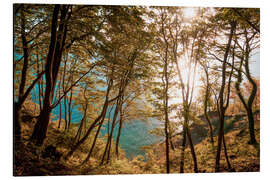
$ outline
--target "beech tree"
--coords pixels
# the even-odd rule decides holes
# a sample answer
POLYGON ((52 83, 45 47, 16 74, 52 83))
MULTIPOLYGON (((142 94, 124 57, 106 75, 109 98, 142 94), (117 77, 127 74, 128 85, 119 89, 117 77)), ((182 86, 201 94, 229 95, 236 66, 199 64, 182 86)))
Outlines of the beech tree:
POLYGON ((76 5, 57 4, 53 5, 14 4, 14 128, 15 166, 16 172, 23 174, 27 171, 22 167, 30 159, 42 172, 43 164, 55 161, 57 165, 70 168, 75 165, 74 174, 95 169, 95 172, 102 173, 105 168, 109 172, 128 172, 130 168, 138 173, 157 173, 231 171, 242 171, 233 163, 247 153, 255 156, 249 160, 253 168, 258 165, 258 158, 250 148, 242 149, 243 140, 249 138, 247 146, 258 149, 258 128, 259 117, 255 117, 260 112, 259 99, 259 78, 251 73, 251 63, 260 46, 259 10, 255 8, 201 8, 167 7, 76 5), (142 128, 142 132, 155 135, 152 140, 134 137, 128 140, 133 143, 130 148, 137 148, 135 154, 139 151, 147 155, 134 157, 127 148, 125 142, 134 129, 127 131, 133 123, 137 127, 142 128), (234 153, 235 147, 242 153, 234 153), (228 165, 223 169, 222 161, 228 165))
POLYGON ((257 35, 257 31, 249 33, 247 28, 244 28, 243 32, 244 36, 244 42, 241 46, 239 40, 235 40, 235 42, 240 49, 242 54, 237 57, 240 59, 240 64, 238 68, 238 72, 237 81, 235 84, 236 91, 238 96, 245 108, 248 116, 249 127, 250 137, 249 144, 257 144, 254 131, 254 113, 252 109, 254 101, 256 96, 257 90, 257 85, 251 74, 249 69, 250 59, 251 54, 254 49, 258 48, 258 41, 256 37, 255 36, 257 35), (248 94, 248 98, 246 101, 241 91, 240 86, 243 79, 242 77, 243 71, 245 72, 244 76, 245 75, 248 81, 252 86, 252 89, 249 95, 248 94))

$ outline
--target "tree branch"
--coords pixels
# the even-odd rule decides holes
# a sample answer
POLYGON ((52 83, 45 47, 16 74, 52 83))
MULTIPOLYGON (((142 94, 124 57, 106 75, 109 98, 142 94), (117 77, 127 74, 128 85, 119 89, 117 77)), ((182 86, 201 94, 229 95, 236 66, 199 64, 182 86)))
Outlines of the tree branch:
POLYGON ((52 109, 56 107, 66 95, 80 80, 84 77, 94 68, 96 64, 95 64, 85 73, 77 80, 70 86, 58 100, 58 101, 51 106, 52 109))
POLYGON ((260 29, 259 29, 253 24, 245 17, 235 8, 232 8, 233 11, 241 18, 245 21, 255 30, 259 33, 260 33, 260 29))

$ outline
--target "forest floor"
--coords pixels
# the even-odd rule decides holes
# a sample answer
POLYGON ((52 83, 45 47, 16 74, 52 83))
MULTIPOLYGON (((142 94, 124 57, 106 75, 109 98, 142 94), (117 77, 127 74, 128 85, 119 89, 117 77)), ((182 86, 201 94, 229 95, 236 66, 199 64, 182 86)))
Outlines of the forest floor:
MULTIPOLYGON (((63 158, 57 158, 48 156, 44 156, 45 147, 51 145, 57 146, 57 152, 64 156, 68 151, 73 142, 74 133, 76 132, 76 126, 72 127, 69 133, 65 133, 62 129, 59 130, 53 123, 49 126, 46 140, 44 146, 40 147, 34 145, 29 139, 35 122, 35 118, 29 118, 29 112, 25 111, 24 118, 22 124, 22 141, 14 143, 14 151, 13 172, 14 176, 32 176, 55 175, 66 175, 109 174, 150 174, 165 173, 165 150, 162 144, 153 145, 146 148, 146 157, 138 156, 131 159, 127 159, 123 150, 121 150, 119 159, 113 156, 108 164, 100 165, 100 161, 104 148, 106 142, 104 138, 98 138, 97 147, 89 161, 82 166, 80 165, 87 155, 90 145, 90 140, 77 150, 72 157, 67 160, 63 158)), ((225 135, 228 153, 232 167, 237 172, 256 172, 260 170, 260 122, 259 117, 255 122, 255 129, 257 145, 248 145, 249 136, 247 119, 243 118, 241 121, 235 122, 233 127, 225 135)), ((201 142, 195 145, 199 171, 202 172, 214 172, 215 162, 216 146, 213 147, 208 137, 201 142)), ((176 147, 170 151, 170 163, 171 173, 179 173, 180 152, 180 148, 176 147)), ((185 173, 193 173, 193 163, 189 147, 188 145, 185 152, 185 173)), ((222 150, 221 157, 221 172, 229 172, 226 163, 224 154, 222 150)), ((176 136, 173 141, 180 137, 176 136)), ((34 116, 32 113, 30 116, 34 116)), ((217 140, 215 136, 215 142, 217 140)))
MULTIPOLYGON (((256 172, 260 171, 260 122, 259 117, 255 122, 255 134, 258 144, 254 145, 248 144, 249 138, 248 121, 246 117, 234 123, 234 126, 225 134, 225 138, 227 150, 231 166, 235 172, 256 172)), ((217 137, 214 137, 214 146, 210 143, 210 139, 206 138, 201 142, 195 145, 195 150, 197 158, 199 172, 207 172, 205 173, 215 172, 215 163, 217 144, 217 137)), ((170 152, 171 168, 171 173, 179 173, 180 152, 180 148, 176 148, 170 152)), ((193 161, 189 146, 188 144, 185 153, 185 162, 184 173, 193 173, 193 161)), ((154 152, 155 156, 159 156, 162 158, 157 158, 156 161, 157 164, 165 164, 165 148, 159 148, 164 146, 157 145, 152 149, 156 150, 154 152)), ((222 147, 220 166, 220 172, 231 172, 227 165, 224 152, 222 147)), ((181 137, 174 137, 174 142, 175 141, 181 137)), ((165 166, 163 165, 163 166, 165 170, 165 166)))

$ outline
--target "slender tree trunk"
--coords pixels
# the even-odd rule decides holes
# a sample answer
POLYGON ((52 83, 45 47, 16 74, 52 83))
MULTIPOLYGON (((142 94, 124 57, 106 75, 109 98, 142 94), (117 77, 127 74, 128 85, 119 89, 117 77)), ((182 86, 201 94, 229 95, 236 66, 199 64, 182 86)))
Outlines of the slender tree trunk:
MULTIPOLYGON (((51 39, 50 43, 49 50, 46 62, 45 71, 46 84, 45 95, 43 102, 43 108, 41 112, 37 122, 35 125, 33 133, 31 139, 38 145, 42 145, 46 137, 47 130, 50 118, 50 114, 52 110, 52 100, 54 96, 54 92, 57 80, 57 77, 61 61, 63 49, 65 42, 67 28, 67 13, 70 6, 62 5, 61 9, 59 5, 55 5, 53 13, 51 29, 51 39), (59 10, 61 11, 60 23, 58 28, 58 16, 59 10)), ((69 14, 68 18, 69 18, 71 14, 69 14)))
MULTIPOLYGON (((67 98, 65 95, 64 100, 64 114, 65 126, 64 130, 66 130, 68 125, 67 114, 67 98)), ((65 59, 64 63, 64 67, 62 79, 62 87, 64 93, 65 91, 65 82, 66 68, 67 60, 65 59)))
MULTIPOLYGON (((41 111, 43 107, 43 103, 42 100, 44 99, 44 78, 45 78, 43 74, 40 81, 40 88, 41 92, 40 90, 41 103, 42 101, 41 105, 41 111)), ((41 68, 43 72, 44 70, 44 61, 41 61, 41 68)))
POLYGON ((103 164, 105 160, 105 156, 107 155, 107 159, 106 162, 108 163, 110 159, 110 153, 111 143, 113 135, 113 131, 115 126, 116 120, 119 112, 119 108, 120 102, 119 97, 117 100, 116 107, 114 113, 114 115, 111 127, 110 135, 108 137, 105 149, 103 154, 102 159, 100 163, 101 166, 103 164))
POLYGON ((231 23, 231 28, 229 37, 226 49, 225 51, 224 58, 222 66, 222 82, 219 97, 219 108, 220 112, 219 114, 220 120, 220 124, 218 138, 218 144, 216 158, 215 171, 218 172, 219 172, 220 164, 220 155, 222 143, 222 138, 224 134, 224 122, 225 110, 226 110, 224 107, 224 94, 226 75, 226 64, 227 60, 231 45, 232 37, 233 36, 236 25, 235 21, 231 23))
MULTIPOLYGON (((42 105, 41 98, 42 100, 41 95, 41 87, 40 83, 41 83, 39 80, 38 85, 38 95, 39 105, 39 109, 40 113, 42 109, 42 105)), ((37 74, 41 73, 40 72, 39 61, 39 56, 38 51, 36 57, 37 70, 37 74)))
MULTIPOLYGON (((61 128, 61 124, 62 114, 61 101, 59 104, 59 114, 58 129, 60 129, 61 128)), ((59 84, 58 87, 59 85, 58 92, 58 98, 62 97, 61 96, 61 80, 59 80, 59 84)))
POLYGON ((119 123, 118 134, 116 140, 116 150, 115 148, 117 158, 119 158, 119 144, 121 133, 123 121, 123 117, 122 106, 123 104, 121 99, 120 106, 120 114, 119 123))
POLYGON ((207 84, 206 86, 206 90, 204 102, 204 115, 209 127, 209 133, 210 139, 212 146, 214 146, 213 131, 212 125, 209 118, 207 110, 208 108, 209 92, 209 76, 207 71, 205 67, 206 80, 207 84))
POLYGON ((225 139, 225 135, 223 135, 223 139, 224 153, 226 160, 228 168, 230 171, 232 169, 231 166, 227 151, 227 149, 225 139))
POLYGON ((168 107, 168 96, 166 92, 166 97, 167 101, 166 99, 165 116, 165 136, 166 140, 165 138, 166 152, 166 169, 167 173, 170 173, 170 166, 169 151, 169 140, 168 125, 169 122, 167 109, 168 107))
POLYGON ((70 95, 70 97, 68 107, 68 130, 69 130, 71 122, 71 118, 72 108, 72 97, 73 93, 71 88, 70 95))
POLYGON ((222 143, 222 137, 224 134, 224 114, 221 114, 220 117, 220 124, 218 138, 218 145, 216 159, 215 171, 218 172, 219 172, 220 164, 220 154, 222 143))
POLYGON ((249 97, 247 105, 247 113, 249 122, 249 126, 250 138, 249 144, 257 144, 256 137, 255 139, 254 124, 254 118, 252 108, 253 103, 256 96, 257 90, 257 86, 255 82, 252 78, 249 69, 249 57, 250 51, 249 42, 247 42, 246 45, 245 62, 244 64, 245 66, 246 75, 248 80, 252 85, 252 91, 249 97))
POLYGON ((184 173, 184 164, 185 156, 184 158, 185 154, 186 140, 186 128, 187 124, 185 119, 184 121, 183 132, 183 136, 182 140, 183 138, 181 148, 180 164, 180 173, 184 173))
POLYGON ((103 116, 100 124, 94 138, 92 145, 88 154, 86 158, 82 163, 81 165, 85 164, 88 160, 89 161, 90 158, 92 154, 94 148, 96 144, 96 141, 98 137, 100 130, 103 124, 105 117, 105 113, 104 116, 103 116))
POLYGON ((103 108, 100 114, 90 126, 82 139, 81 138, 78 142, 73 145, 71 149, 65 157, 65 159, 68 159, 82 143, 86 142, 85 141, 88 137, 96 125, 102 118, 102 117, 106 115, 107 109, 109 103, 109 99, 108 101, 110 91, 113 84, 113 80, 111 78, 109 81, 107 90, 104 103, 103 108))
POLYGON ((165 42, 165 53, 163 71, 163 75, 162 80, 164 85, 165 84, 164 95, 165 97, 163 101, 163 106, 165 118, 164 127, 165 139, 166 157, 166 173, 170 173, 170 167, 169 148, 169 134, 168 129, 169 125, 168 110, 168 87, 169 83, 168 72, 168 63, 169 65, 168 58, 168 49, 169 44, 166 37, 166 31, 164 26, 164 22, 166 17, 164 17, 164 13, 163 11, 161 15, 162 21, 161 20, 162 26, 162 28, 161 28, 163 39, 165 42), (164 76, 165 78, 165 83, 164 81, 164 76))
POLYGON ((21 138, 21 127, 20 123, 21 115, 21 110, 23 102, 21 102, 24 94, 26 81, 27 72, 29 59, 28 44, 26 39, 25 30, 25 18, 23 10, 23 8, 22 7, 21 14, 21 35, 23 50, 23 57, 24 61, 23 66, 21 77, 20 85, 19 86, 19 90, 18 103, 15 103, 14 108, 14 122, 15 132, 14 130, 15 136, 15 140, 20 140, 21 138))
POLYGON ((78 142, 80 139, 81 134, 83 127, 84 123, 85 125, 87 110, 88 106, 88 102, 86 102, 85 105, 83 117, 82 119, 76 135, 74 139, 75 139, 75 142, 78 142))
POLYGON ((195 151, 193 143, 189 129, 189 125, 188 124, 189 120, 188 119, 189 115, 188 114, 189 112, 187 111, 184 118, 185 118, 185 122, 186 122, 184 127, 186 130, 186 135, 188 139, 190 147, 193 160, 194 168, 194 172, 197 173, 198 173, 198 171, 197 160, 195 151))
MULTIPOLYGON (((236 91, 239 98, 245 109, 247 113, 249 125, 249 129, 250 139, 248 143, 251 144, 256 144, 257 142, 255 137, 254 126, 254 118, 252 110, 252 105, 256 95, 257 90, 257 86, 253 79, 251 78, 250 74, 247 59, 246 62, 244 62, 244 58, 242 58, 240 64, 238 72, 237 81, 235 84, 236 91), (242 71, 241 73, 243 63, 246 63, 245 64, 245 68, 248 80, 252 85, 252 91, 250 95, 247 104, 244 97, 241 92, 240 85, 242 81, 242 71)), ((250 56, 247 53, 246 59, 250 56)))
MULTIPOLYGON (((62 106, 60 101, 59 108, 59 118, 58 129, 62 128, 61 127, 62 115, 62 107, 61 109, 62 106)), ((60 88, 59 90, 59 98, 60 96, 60 88)))
POLYGON ((65 95, 64 100, 64 109, 65 119, 64 117, 65 123, 65 128, 64 129, 66 130, 68 126, 68 122, 67 109, 67 98, 65 95))
POLYGON ((250 139, 248 143, 251 144, 257 144, 256 138, 255 138, 254 123, 254 118, 251 106, 248 110, 248 115, 249 125, 250 139))
MULTIPOLYGON (((134 66, 134 60, 136 59, 136 55, 137 53, 135 49, 135 52, 134 52, 129 60, 130 61, 129 65, 130 69, 125 72, 124 77, 120 80, 120 84, 117 101, 116 106, 114 113, 113 121, 112 122, 110 136, 109 134, 107 142, 100 165, 104 163, 105 157, 107 153, 107 158, 106 162, 107 164, 110 160, 110 154, 112 142, 113 137, 113 133, 116 123, 117 117, 122 106, 122 99, 124 95, 125 88, 127 87, 129 81, 128 77, 129 78, 132 72, 133 64, 134 66)), ((120 139, 120 135, 119 133, 119 137, 120 139)), ((120 132, 121 134, 121 131, 120 132)))
POLYGON ((170 138, 170 142, 171 148, 174 152, 175 150, 175 148, 171 137, 170 138))
POLYGON ((197 173, 198 173, 198 171, 197 160, 195 151, 191 136, 189 129, 189 127, 187 127, 187 133, 186 131, 187 135, 188 138, 189 142, 189 143, 191 150, 191 152, 194 164, 194 172, 197 173))

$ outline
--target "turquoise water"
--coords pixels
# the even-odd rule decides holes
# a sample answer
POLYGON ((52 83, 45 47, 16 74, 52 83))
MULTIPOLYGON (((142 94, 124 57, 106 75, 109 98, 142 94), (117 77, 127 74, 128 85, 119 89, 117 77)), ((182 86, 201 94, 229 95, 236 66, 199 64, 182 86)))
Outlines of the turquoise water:
MULTIPOLYGON (((139 155, 145 155, 145 151, 141 149, 144 146, 150 145, 159 141, 163 139, 149 133, 149 131, 156 127, 160 126, 160 122, 158 120, 154 119, 150 119, 147 123, 143 121, 138 120, 134 120, 130 123, 124 123, 122 129, 119 145, 126 153, 127 157, 131 157, 139 155)), ((75 123, 81 122, 80 121, 82 117, 82 113, 77 110, 78 106, 74 106, 72 102, 73 107, 71 117, 72 121, 70 122, 75 123)), ((31 92, 32 96, 32 100, 36 103, 38 103, 38 86, 37 84, 31 92)), ((60 104, 55 108, 54 108, 52 112, 52 113, 56 116, 52 119, 55 120, 59 119, 60 105, 60 104)), ((102 129, 100 134, 103 136, 107 133, 107 123, 102 129)), ((115 126, 113 137, 115 141, 117 135, 118 129, 118 125, 115 126)), ((63 120, 65 118, 64 111, 63 106, 64 108, 64 103, 62 100, 61 104, 62 108, 62 116, 63 120)), ((21 55, 14 53, 15 57, 15 60, 20 59, 21 55)), ((114 114, 112 111, 111 115, 111 119, 112 119, 114 114)), ((107 88, 103 89, 104 90, 107 88)))
MULTIPOLYGON (((119 145, 125 152, 127 157, 130 158, 139 155, 145 156, 145 152, 142 148, 143 146, 147 146, 160 141, 162 140, 162 138, 149 133, 150 130, 161 125, 159 120, 154 119, 150 118, 148 121, 136 120, 134 120, 128 123, 123 123, 120 139, 119 145)), ((82 113, 76 109, 79 107, 73 105, 72 113, 71 115, 72 123, 79 123, 82 117, 82 113)), ((54 116, 53 120, 55 120, 59 119, 60 108, 60 104, 55 108, 54 108, 52 112, 55 116, 54 116)), ((38 86, 36 85, 32 93, 32 100, 37 103, 38 103, 37 95, 34 94, 38 94, 38 86)), ((108 123, 104 124, 100 134, 103 137, 106 133, 107 135, 107 124, 108 123)), ((118 131, 118 124, 117 124, 114 130, 113 137, 115 141, 118 131)), ((61 104, 62 108, 62 119, 66 118, 65 117, 64 112, 63 106, 64 108, 64 103, 62 100, 61 104)), ((112 119, 114 114, 112 110, 110 117, 112 119)), ((107 119, 109 115, 108 111, 107 110, 107 119)))

